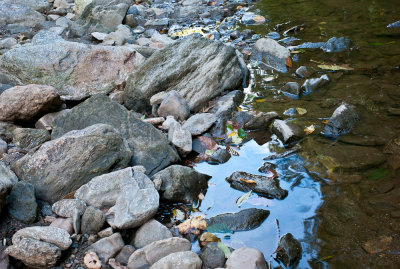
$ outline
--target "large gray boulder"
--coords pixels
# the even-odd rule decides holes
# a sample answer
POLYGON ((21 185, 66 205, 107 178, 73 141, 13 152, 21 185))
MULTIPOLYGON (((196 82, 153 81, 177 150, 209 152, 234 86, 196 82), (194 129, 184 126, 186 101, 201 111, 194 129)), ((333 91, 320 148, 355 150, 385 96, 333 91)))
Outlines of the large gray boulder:
POLYGON ((125 79, 136 67, 140 63, 144 60, 143 56, 135 50, 134 46, 120 46, 116 47, 87 45, 82 43, 70 42, 58 39, 51 38, 48 43, 41 41, 37 44, 34 42, 30 45, 23 46, 9 50, 0 57, 0 83, 3 83, 15 85, 38 84, 50 85, 56 88, 57 92, 63 99, 70 100, 80 100, 96 93, 107 93, 112 91, 115 87, 115 81, 119 79, 125 79))
POLYGON ((50 9, 51 6, 49 1, 47 0, 2 0, 2 3, 7 4, 12 4, 20 6, 23 6, 39 12, 43 12, 49 9, 50 9))
POLYGON ((68 249, 72 243, 70 236, 66 231, 60 228, 55 227, 43 226, 36 226, 32 227, 29 227, 19 230, 13 235, 12 240, 12 244, 16 244, 25 238, 31 238, 37 240, 42 241, 53 244, 62 250, 68 249))
POLYGON ((146 169, 148 174, 153 174, 171 164, 179 160, 179 156, 175 149, 170 144, 166 137, 158 130, 150 124, 144 122, 136 117, 124 107, 111 100, 106 96, 98 95, 100 96, 94 96, 62 115, 53 122, 53 126, 52 139, 57 138, 70 131, 76 129, 83 129, 93 124, 100 123, 108 124, 115 128, 127 141, 131 150, 134 154, 130 164, 133 165, 143 165, 146 169))
POLYGON ((141 248, 153 242, 158 241, 164 239, 171 238, 172 234, 168 228, 159 222, 153 219, 151 219, 140 227, 136 232, 131 244, 135 246, 137 248, 141 248))
POLYGON ((15 25, 24 27, 34 27, 45 21, 46 21, 46 17, 42 14, 32 9, 25 4, 25 1, 16 1, 19 2, 24 2, 24 3, 12 3, 12 1, 0 1, 0 25, 4 26, 9 25, 15 25))
POLYGON ((236 52, 234 48, 218 42, 208 41, 202 37, 192 36, 183 41, 174 43, 167 46, 163 49, 154 53, 139 67, 137 71, 132 73, 127 80, 124 103, 129 109, 140 110, 144 109, 150 105, 149 100, 155 94, 162 91, 177 90, 189 103, 190 110, 198 110, 208 102, 208 101, 226 91, 241 87, 248 71, 243 62, 236 52))
POLYGON ((109 209, 106 214, 106 218, 111 227, 121 229, 135 228, 141 225, 154 216, 158 209, 159 203, 159 195, 152 181, 144 174, 129 167, 118 171, 96 177, 76 191, 75 197, 84 201, 89 205, 102 209, 109 209))
POLYGON ((43 200, 52 202, 57 201, 70 192, 74 191, 94 177, 100 174, 126 167, 131 159, 132 154, 126 141, 111 126, 103 124, 96 124, 85 129, 72 131, 57 139, 44 143, 36 152, 26 155, 17 161, 13 166, 14 171, 20 179, 32 183, 35 187, 36 197, 43 200))

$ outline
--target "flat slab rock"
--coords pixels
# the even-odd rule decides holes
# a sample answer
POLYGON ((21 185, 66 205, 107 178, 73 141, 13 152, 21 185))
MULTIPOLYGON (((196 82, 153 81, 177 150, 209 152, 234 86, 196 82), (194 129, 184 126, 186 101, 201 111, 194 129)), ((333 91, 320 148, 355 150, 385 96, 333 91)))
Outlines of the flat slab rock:
POLYGON ((226 181, 230 183, 233 188, 243 191, 249 191, 251 190, 258 194, 265 196, 269 198, 273 198, 282 200, 288 195, 288 191, 281 188, 279 182, 276 178, 269 178, 265 176, 251 174, 249 173, 237 171, 230 176, 225 179, 226 181))

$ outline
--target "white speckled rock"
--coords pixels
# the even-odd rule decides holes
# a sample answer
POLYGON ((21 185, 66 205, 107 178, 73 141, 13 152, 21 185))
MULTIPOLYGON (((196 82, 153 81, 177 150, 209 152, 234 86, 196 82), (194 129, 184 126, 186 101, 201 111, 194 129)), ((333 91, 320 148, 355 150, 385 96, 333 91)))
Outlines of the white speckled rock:
POLYGON ((58 247, 63 250, 68 249, 72 243, 69 233, 63 229, 57 227, 41 226, 35 226, 33 227, 29 227, 22 229, 18 231, 13 235, 12 240, 13 244, 19 244, 17 243, 25 238, 30 238, 45 242, 50 243, 58 247))

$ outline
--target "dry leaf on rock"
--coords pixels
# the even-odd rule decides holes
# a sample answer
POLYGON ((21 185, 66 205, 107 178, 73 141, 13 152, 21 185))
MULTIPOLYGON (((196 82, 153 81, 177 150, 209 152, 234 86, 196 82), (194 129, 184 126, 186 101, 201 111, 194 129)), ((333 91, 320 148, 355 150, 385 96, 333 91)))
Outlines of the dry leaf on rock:
POLYGON ((191 233, 195 235, 200 235, 201 232, 207 229, 207 222, 201 217, 195 217, 197 218, 192 218, 188 219, 182 223, 177 226, 176 226, 181 234, 187 234, 191 233))
POLYGON ((221 239, 216 236, 213 234, 209 232, 206 232, 202 234, 199 240, 201 246, 205 246, 207 243, 212 242, 221 242, 221 239))

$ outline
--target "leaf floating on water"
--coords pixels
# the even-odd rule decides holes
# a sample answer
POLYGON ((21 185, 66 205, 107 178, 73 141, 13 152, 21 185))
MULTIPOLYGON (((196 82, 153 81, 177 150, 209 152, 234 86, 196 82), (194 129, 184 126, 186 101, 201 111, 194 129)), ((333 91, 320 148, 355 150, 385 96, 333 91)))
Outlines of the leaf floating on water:
POLYGON ((285 59, 285 65, 290 68, 292 67, 293 63, 292 64, 292 59, 289 57, 285 59))
POLYGON ((251 184, 249 185, 255 184, 257 183, 253 180, 249 180, 244 178, 240 178, 240 181, 246 184, 251 184))
POLYGON ((230 153, 235 156, 240 156, 239 152, 238 152, 231 147, 232 146, 227 145, 226 148, 226 150, 230 153))
POLYGON ((236 132, 232 132, 228 134, 228 138, 232 137, 237 134, 236 132))
POLYGON ((381 179, 385 177, 389 174, 389 172, 388 170, 383 168, 379 168, 374 170, 368 175, 368 179, 371 180, 377 180, 381 179))
POLYGON ((251 195, 252 193, 252 191, 249 191, 249 192, 243 195, 237 199, 236 203, 239 208, 251 195))
POLYGON ((313 125, 311 125, 307 127, 304 129, 304 131, 306 134, 307 135, 311 134, 312 133, 315 131, 315 126, 313 125))
POLYGON ((209 232, 206 232, 202 234, 199 240, 201 245, 204 246, 208 243, 211 242, 221 242, 221 239, 216 236, 213 234, 209 232))
POLYGON ((232 137, 232 142, 237 145, 241 144, 243 141, 242 137, 241 139, 237 134, 232 137))
POLYGON ((296 111, 297 111, 299 115, 303 115, 307 113, 307 110, 303 108, 298 107, 297 109, 296 107, 296 111))
POLYGON ((346 64, 341 65, 325 64, 319 64, 318 67, 325 70, 337 71, 341 70, 345 70, 350 71, 355 69, 346 64))
POLYGON ((206 230, 211 233, 232 233, 232 231, 228 225, 223 223, 217 223, 207 227, 207 229, 206 230))
POLYGON ((238 136, 243 139, 247 138, 246 137, 246 134, 244 130, 241 128, 238 130, 238 136))
POLYGON ((332 255, 330 256, 326 256, 318 260, 318 262, 321 262, 332 259, 333 258, 335 257, 332 255))
POLYGON ((231 254, 231 252, 229 248, 224 244, 220 242, 218 242, 217 246, 224 252, 225 256, 225 258, 229 258, 231 254))

